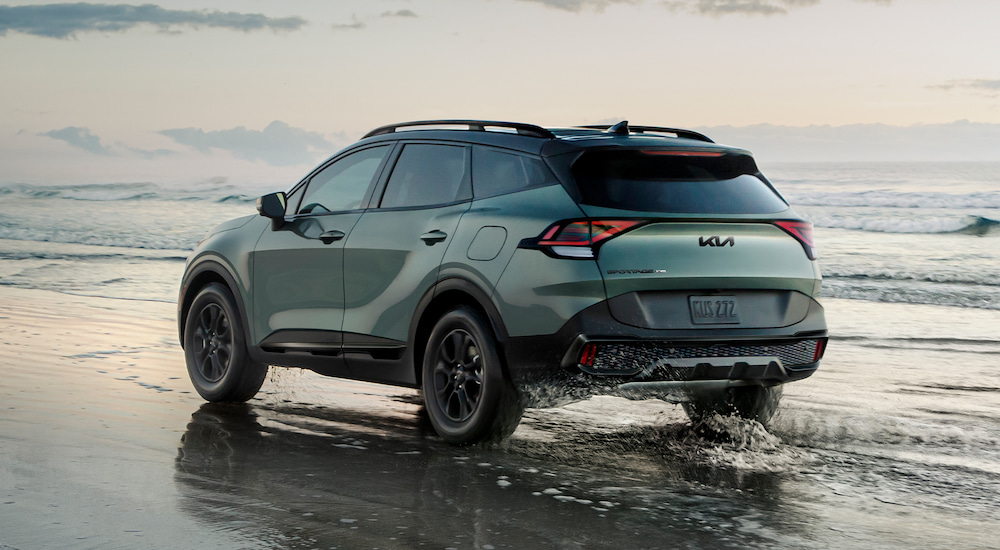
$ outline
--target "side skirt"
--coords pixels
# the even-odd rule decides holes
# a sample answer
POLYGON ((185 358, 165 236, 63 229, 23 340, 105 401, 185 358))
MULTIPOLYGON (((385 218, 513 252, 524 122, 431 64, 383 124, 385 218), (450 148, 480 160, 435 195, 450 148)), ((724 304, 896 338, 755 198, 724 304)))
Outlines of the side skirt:
POLYGON ((266 337, 258 346, 254 346, 251 353, 255 360, 276 366, 309 369, 321 375, 409 387, 414 387, 412 379, 412 364, 407 346, 404 342, 384 338, 337 331, 313 330, 279 330, 266 337))

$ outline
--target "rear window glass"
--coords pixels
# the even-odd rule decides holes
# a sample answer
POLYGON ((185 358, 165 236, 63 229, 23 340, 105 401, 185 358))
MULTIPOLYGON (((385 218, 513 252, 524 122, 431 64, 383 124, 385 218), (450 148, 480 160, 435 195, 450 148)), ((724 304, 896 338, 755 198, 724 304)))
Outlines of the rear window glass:
POLYGON ((586 153, 573 164, 572 171, 582 196, 582 204, 630 210, 670 213, 733 214, 760 214, 780 212, 789 207, 766 183, 754 175, 758 170, 751 156, 729 154, 717 157, 681 156, 632 150, 628 151, 597 151, 586 153))

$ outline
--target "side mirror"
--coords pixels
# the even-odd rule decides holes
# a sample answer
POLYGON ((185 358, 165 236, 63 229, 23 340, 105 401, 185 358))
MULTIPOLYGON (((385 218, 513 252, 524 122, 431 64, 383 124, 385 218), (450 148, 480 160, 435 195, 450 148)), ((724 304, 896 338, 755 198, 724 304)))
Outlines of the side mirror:
POLYGON ((258 211, 260 215, 277 221, 284 221, 286 202, 286 197, 284 192, 276 192, 258 198, 256 205, 258 211))

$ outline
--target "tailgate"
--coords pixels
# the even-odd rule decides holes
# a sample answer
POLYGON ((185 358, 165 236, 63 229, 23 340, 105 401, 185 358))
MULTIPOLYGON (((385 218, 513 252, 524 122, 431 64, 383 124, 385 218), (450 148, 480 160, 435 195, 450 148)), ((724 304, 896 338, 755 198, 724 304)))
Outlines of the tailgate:
POLYGON ((769 223, 672 221, 651 223, 608 240, 600 249, 598 261, 613 314, 619 321, 648 328, 686 328, 715 325, 745 328, 755 328, 787 326, 805 317, 811 297, 818 291, 819 272, 815 262, 808 260, 801 244, 783 230, 769 223))

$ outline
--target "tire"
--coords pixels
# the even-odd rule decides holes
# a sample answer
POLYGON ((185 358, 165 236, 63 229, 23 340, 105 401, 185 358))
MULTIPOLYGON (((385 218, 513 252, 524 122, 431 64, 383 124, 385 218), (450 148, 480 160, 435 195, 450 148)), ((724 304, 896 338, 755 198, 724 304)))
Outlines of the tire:
POLYGON ((766 387, 759 385, 747 385, 727 388, 721 391, 701 392, 689 392, 688 401, 682 404, 684 409, 693 424, 699 424, 716 414, 727 416, 733 415, 750 420, 755 420, 766 427, 776 411, 782 394, 782 385, 766 387))
POLYGON ((232 293, 223 284, 213 283, 201 289, 191 304, 184 330, 184 345, 188 374, 197 392, 206 400, 212 402, 244 402, 253 397, 262 386, 268 367, 251 359, 247 350, 245 331, 232 293))
POLYGON ((432 426, 442 439, 452 444, 465 445, 488 441, 499 441, 513 433, 519 422, 524 408, 512 384, 507 380, 498 354, 496 340, 490 327, 481 314, 471 308, 463 306, 447 312, 437 322, 432 331, 424 354, 422 380, 425 407, 432 426))

